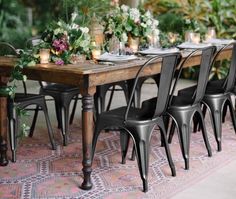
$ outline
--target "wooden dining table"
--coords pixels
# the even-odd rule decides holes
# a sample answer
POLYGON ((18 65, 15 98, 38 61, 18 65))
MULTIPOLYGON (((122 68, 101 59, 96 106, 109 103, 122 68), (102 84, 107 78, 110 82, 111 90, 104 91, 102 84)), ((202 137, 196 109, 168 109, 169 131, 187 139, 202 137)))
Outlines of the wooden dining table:
MULTIPOLYGON (((92 161, 91 157, 93 133, 93 127, 94 105, 93 101, 97 86, 126 80, 130 80, 134 78, 141 65, 149 58, 145 57, 140 57, 136 60, 130 61, 128 62, 116 63, 112 65, 95 63, 88 60, 82 63, 64 65, 60 66, 52 63, 46 64, 38 64, 24 69, 23 72, 27 77, 29 79, 33 80, 60 83, 77 86, 79 87, 82 97, 82 137, 83 159, 81 160, 83 168, 82 168, 84 179, 81 185, 81 189, 88 190, 92 188, 91 174, 92 170, 92 161)), ((0 148, 0 163, 2 166, 6 166, 8 162, 6 154, 7 148, 8 129, 7 126, 7 96, 0 96, 0 135, 1 139, 0 148)), ((0 87, 8 85, 9 76, 16 62, 17 58, 9 57, 0 57, 0 87)), ((160 62, 156 62, 142 72, 142 76, 148 76, 160 73, 160 62)), ((201 56, 197 54, 187 62, 184 67, 190 67, 199 65, 201 56)), ((223 51, 217 59, 229 59, 231 56, 231 48, 223 51)), ((182 57, 186 57, 189 52, 183 50, 182 57)))

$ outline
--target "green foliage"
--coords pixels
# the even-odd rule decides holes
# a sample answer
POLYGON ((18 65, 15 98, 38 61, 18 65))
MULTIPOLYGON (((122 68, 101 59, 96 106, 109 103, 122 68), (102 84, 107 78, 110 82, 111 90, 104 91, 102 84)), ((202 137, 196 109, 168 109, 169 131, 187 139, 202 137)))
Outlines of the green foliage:
POLYGON ((203 34, 205 33, 208 27, 212 26, 216 28, 218 37, 231 38, 236 38, 236 17, 235 19, 236 11, 236 7, 235 0, 178 0, 180 1, 174 0, 168 0, 170 1, 162 0, 147 0, 144 7, 151 9, 153 13, 157 13, 162 16, 165 20, 167 28, 160 25, 161 28, 164 28, 165 31, 172 31, 172 26, 168 25, 172 23, 172 21, 177 19, 169 17, 170 13, 177 16, 185 21, 184 30, 191 30, 199 32, 203 34), (170 30, 167 29, 170 28, 170 30))
MULTIPOLYGON (((218 38, 223 38, 236 39, 236 5, 235 0, 168 0, 146 0, 145 7, 151 10, 155 14, 159 15, 160 24, 159 26, 162 33, 161 35, 162 46, 168 46, 172 45, 168 41, 168 32, 176 32, 180 34, 180 37, 184 38, 184 31, 190 30, 201 33, 202 38, 206 32, 208 27, 215 27, 218 38)), ((216 65, 214 66, 211 74, 212 78, 221 78, 225 76, 227 72, 227 68, 225 64, 221 64, 220 66, 216 65)), ((190 70, 193 75, 196 71, 196 69, 190 70)))
POLYGON ((91 19, 95 12, 96 14, 96 16, 101 17, 109 10, 110 6, 110 0, 98 0, 100 1, 94 0, 63 0, 62 3, 63 1, 62 5, 65 11, 66 21, 68 22, 70 18, 70 14, 74 12, 78 12, 79 18, 78 16, 77 22, 82 25, 84 26, 89 24, 91 19))
POLYGON ((20 115, 20 121, 21 119, 20 125, 21 123, 20 127, 20 131, 17 135, 18 139, 19 138, 27 137, 29 132, 30 128, 26 123, 26 120, 28 120, 29 115, 28 111, 24 110, 26 109, 22 109, 18 107, 16 109, 16 113, 19 117, 20 115))
POLYGON ((159 26, 160 30, 164 32, 168 32, 179 33, 181 35, 183 35, 184 31, 185 21, 181 16, 174 13, 164 13, 166 14, 162 14, 156 18, 159 20, 159 26))
POLYGON ((236 5, 234 0, 212 0, 211 3, 211 11, 209 14, 209 24, 210 26, 214 26, 216 28, 218 36, 220 37, 229 38, 236 38, 236 17, 235 19, 236 13, 236 5))
POLYGON ((0 35, 0 41, 10 42, 11 43, 17 48, 23 48, 25 42, 31 35, 29 26, 27 26, 26 19, 26 9, 22 6, 15 0, 0 0, 0 30, 1 28, 0 35))

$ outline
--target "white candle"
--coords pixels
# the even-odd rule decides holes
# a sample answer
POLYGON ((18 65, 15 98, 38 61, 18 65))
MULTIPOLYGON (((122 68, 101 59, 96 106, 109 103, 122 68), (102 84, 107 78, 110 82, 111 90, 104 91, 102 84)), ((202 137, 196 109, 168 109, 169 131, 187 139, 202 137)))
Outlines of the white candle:
POLYGON ((200 34, 196 33, 195 32, 192 38, 192 43, 196 44, 200 43, 200 34))
POLYGON ((185 36, 185 40, 188 42, 196 44, 200 43, 200 34, 199 33, 187 32, 185 36))
POLYGON ((205 36, 205 39, 206 41, 212 39, 216 38, 216 32, 214 27, 209 27, 207 32, 205 36))
POLYGON ((40 49, 40 53, 39 51, 40 57, 40 62, 41 64, 45 64, 49 63, 50 55, 50 49, 40 49))
POLYGON ((152 48, 158 48, 159 47, 159 43, 158 36, 154 34, 150 34, 152 35, 148 35, 148 39, 149 47, 152 48))
POLYGON ((92 55, 93 59, 99 59, 101 54, 101 50, 99 49, 93 49, 92 51, 92 55))

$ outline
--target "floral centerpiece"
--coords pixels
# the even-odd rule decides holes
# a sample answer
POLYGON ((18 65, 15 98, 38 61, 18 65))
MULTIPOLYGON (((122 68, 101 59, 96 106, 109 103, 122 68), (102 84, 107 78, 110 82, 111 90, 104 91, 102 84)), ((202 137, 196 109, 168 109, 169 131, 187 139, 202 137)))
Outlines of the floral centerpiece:
POLYGON ((81 58, 81 56, 86 56, 84 57, 90 58, 91 54, 91 43, 90 39, 89 30, 87 27, 82 27, 74 22, 77 15, 78 14, 74 13, 72 15, 71 23, 66 23, 61 20, 56 23, 53 23, 50 28, 45 31, 42 35, 42 40, 43 42, 39 44, 39 48, 49 48, 51 53, 51 60, 55 63, 59 65, 78 62, 81 58))
POLYGON ((120 40, 118 41, 127 42, 128 38, 128 36, 134 37, 138 37, 142 39, 146 39, 151 35, 155 34, 154 35, 159 39, 159 35, 158 22, 157 20, 153 18, 152 14, 148 11, 140 10, 136 8, 131 8, 125 5, 120 6, 122 7, 117 6, 109 13, 104 17, 104 28, 105 26, 104 32, 106 39, 110 39, 113 36, 115 36, 120 40))

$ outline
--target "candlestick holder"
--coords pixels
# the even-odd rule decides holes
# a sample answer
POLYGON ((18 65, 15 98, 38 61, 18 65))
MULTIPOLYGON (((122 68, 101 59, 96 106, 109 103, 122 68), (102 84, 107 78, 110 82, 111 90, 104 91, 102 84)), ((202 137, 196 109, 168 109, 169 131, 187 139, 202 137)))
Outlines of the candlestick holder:
POLYGON ((50 49, 40 49, 39 56, 40 54, 40 62, 41 64, 45 64, 49 63, 50 55, 50 49))

